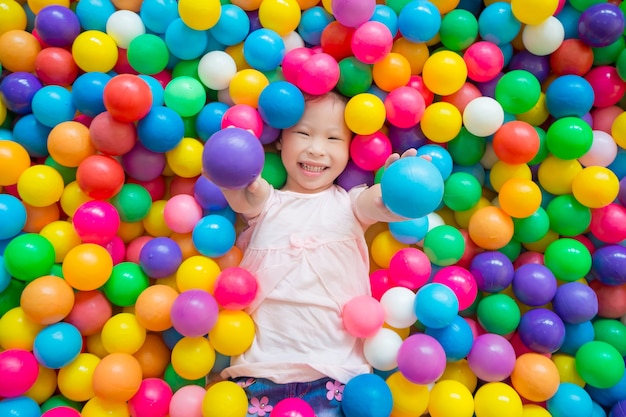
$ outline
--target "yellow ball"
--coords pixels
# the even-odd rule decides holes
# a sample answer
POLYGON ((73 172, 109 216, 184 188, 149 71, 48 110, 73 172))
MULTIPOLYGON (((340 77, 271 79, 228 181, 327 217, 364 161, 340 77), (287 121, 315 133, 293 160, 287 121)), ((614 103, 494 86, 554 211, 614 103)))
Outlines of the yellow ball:
POLYGON ((445 102, 436 102, 426 107, 421 120, 421 128, 425 136, 432 141, 438 143, 445 143, 450 141, 458 135, 462 126, 462 114, 453 104, 445 102))
POLYGON ((618 146, 626 150, 626 112, 623 112, 616 117, 613 122, 611 128, 611 135, 614 139, 618 146))
POLYGON ((298 27, 301 17, 301 12, 299 4, 296 0, 263 0, 260 5, 258 12, 259 22, 263 27, 277 32, 280 36, 284 36, 293 31, 298 27))
POLYGON ((176 283, 179 291, 181 292, 193 289, 200 289, 213 294, 216 280, 221 270, 219 266, 215 260, 204 256, 196 255, 188 258, 183 261, 177 270, 176 275, 176 283))
POLYGON ((599 166, 590 166, 582 169, 574 178, 572 184, 572 192, 577 201, 589 208, 599 208, 604 207, 613 202, 617 197, 620 187, 620 181, 613 171, 607 168, 599 166))
POLYGON ((393 411, 397 413, 420 416, 425 412, 428 406, 429 398, 429 390, 427 385, 416 384, 408 380, 399 372, 395 372, 387 378, 386 382, 390 389, 393 400, 393 411))
POLYGON ((67 253, 74 247, 82 243, 82 242, 70 221, 62 220, 58 220, 47 224, 40 230, 39 234, 46 238, 53 246, 55 251, 55 263, 62 263, 67 253))
POLYGON ((0 318, 0 347, 4 350, 15 349, 32 350, 35 338, 40 331, 45 327, 32 321, 26 315, 24 311, 21 307, 15 307, 7 312, 0 318))
POLYGON ((184 337, 178 341, 172 350, 171 359, 172 366, 174 370, 180 377, 190 380, 194 380, 205 377, 211 370, 214 366, 216 357, 214 349, 205 337, 184 337))
POLYGON ((27 17, 24 9, 18 1, 10 0, 3 0, 0 7, 2 11, 0 14, 0 35, 11 30, 25 30, 27 26, 27 17))
POLYGON ((435 5, 439 11, 442 16, 447 13, 455 9, 458 5, 460 1, 461 0, 432 0, 433 5, 435 5))
POLYGON ((167 200, 158 200, 153 202, 147 215, 142 221, 145 230, 150 236, 157 237, 169 237, 173 232, 167 225, 164 218, 164 211, 167 200))
POLYGON ((516 115, 517 120, 524 121, 534 126, 539 126, 543 124, 548 118, 550 114, 547 108, 546 101, 545 93, 541 92, 539 99, 531 109, 526 112, 522 113, 516 115))
POLYGON ((544 408, 538 405, 534 404, 527 404, 523 406, 523 412, 522 416, 525 417, 552 417, 551 413, 544 408))
POLYGON ((202 172, 202 157, 203 145, 198 139, 187 137, 185 137, 171 150, 165 153, 167 163, 172 172, 182 178, 193 178, 199 176, 202 172))
POLYGON ((41 404, 53 395, 57 388, 57 375, 56 370, 39 365, 39 374, 34 384, 24 395, 34 400, 39 404, 41 404))
POLYGON ((109 353, 105 348, 102 342, 102 338, 100 332, 87 336, 86 341, 87 352, 91 353, 100 358, 103 358, 109 354, 109 353))
POLYGON ((139 324, 135 315, 130 313, 118 313, 107 320, 102 329, 101 334, 102 342, 105 349, 110 353, 124 353, 133 354, 139 350, 145 341, 146 335, 146 329, 139 324))
POLYGON ((118 59, 118 50, 115 41, 107 34, 97 30, 87 30, 77 36, 72 45, 72 53, 75 62, 79 68, 86 72, 107 72, 113 69, 118 59))
POLYGON ((100 362, 100 358, 92 353, 80 353, 74 361, 59 370, 57 380, 59 390, 62 395, 73 401, 81 402, 86 401, 94 397, 95 393, 92 386, 93 374, 96 367, 100 362))
POLYGON ((213 27, 218 21, 221 15, 221 4, 219 0, 180 0, 178 3, 178 10, 180 17, 185 24, 191 28, 197 30, 207 30, 213 27))
POLYGON ((346 123, 350 130, 356 134, 365 135, 373 134, 383 127, 386 117, 385 107, 383 101, 376 95, 369 93, 359 93, 352 97, 345 106, 345 117, 346 123))
POLYGON ((548 192, 554 195, 572 194, 572 184, 574 179, 583 168, 581 164, 576 160, 563 160, 550 155, 545 160, 540 163, 538 171, 538 180, 540 185, 548 192))
POLYGON ((62 209, 64 213, 71 217, 74 215, 79 206, 80 206, 86 202, 93 200, 93 198, 89 197, 80 187, 76 181, 68 183, 65 187, 60 199, 60 204, 62 209))
POLYGON ((518 393, 510 386, 502 382, 489 382, 479 388, 476 393, 474 398, 475 408, 475 413, 476 417, 500 417, 504 416, 511 417, 522 417, 523 408, 521 399, 518 393))
POLYGON ((476 376, 471 369, 466 358, 461 360, 447 363, 444 372, 439 380, 454 380, 463 384, 472 394, 476 388, 478 380, 476 376))
POLYGON ((59 201, 64 189, 64 184, 62 176, 52 167, 45 165, 35 165, 26 169, 20 176, 17 183, 17 189, 22 201, 35 207, 46 207, 59 201))
POLYGON ((226 356, 233 356, 241 354, 247 350, 251 345, 255 336, 255 327, 252 318, 245 312, 241 310, 221 310, 218 315, 217 321, 213 328, 209 331, 209 339, 214 349, 218 352, 226 356))
POLYGON ((231 381, 220 381, 208 388, 202 403, 202 413, 203 417, 243 417, 247 416, 248 402, 246 394, 242 387, 231 381))
POLYGON ((586 383, 579 374, 576 368, 576 362, 575 357, 562 353, 552 354, 551 359, 556 366, 559 373, 561 383, 569 382, 577 385, 581 387, 584 387, 586 383))
POLYGON ((101 397, 94 397, 86 403, 81 411, 81 417, 130 417, 128 406, 125 402, 112 401, 100 398, 101 397))
POLYGON ((229 86, 229 94, 234 104, 246 104, 257 109, 259 96, 265 87, 269 85, 269 81, 266 75, 255 69, 247 68, 238 71, 231 80, 229 86))
POLYGON ((433 53, 425 62, 422 73, 424 83, 429 90, 438 95, 446 96, 454 93, 461 89, 467 79, 468 70, 462 56, 452 51, 443 50, 433 53))
POLYGON ((371 244, 370 253, 376 265, 382 268, 388 268, 392 257, 399 250, 410 246, 408 245, 397 241, 393 236, 389 230, 385 230, 374 237, 371 244))
POLYGON ((28 0, 27 3, 31 11, 36 15, 40 12, 39 11, 45 7, 52 5, 58 5, 63 6, 69 8, 70 6, 70 0, 28 0))
POLYGON ((474 412, 474 400, 471 393, 466 386, 460 382, 453 380, 441 380, 435 384, 430 393, 430 401, 428 405, 428 410, 431 417, 445 417, 454 415, 456 417, 471 417, 474 412))
POLYGON ((525 24, 530 25, 538 25, 554 14, 557 9, 559 2, 558 0, 511 0, 511 4, 512 12, 516 19, 525 24))
POLYGON ((526 164, 509 164, 502 161, 497 161, 492 167, 489 178, 491 185, 495 191, 500 191, 504 183, 513 178, 531 180, 532 174, 528 165, 526 164))

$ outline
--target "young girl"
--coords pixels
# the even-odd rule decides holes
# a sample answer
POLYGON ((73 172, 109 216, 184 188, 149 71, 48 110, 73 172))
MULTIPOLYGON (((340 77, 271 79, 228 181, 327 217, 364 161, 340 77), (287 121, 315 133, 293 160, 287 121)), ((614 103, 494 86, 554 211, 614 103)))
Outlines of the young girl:
MULTIPOLYGON (((257 278, 260 292, 247 310, 256 324, 256 337, 248 351, 231 359, 231 366, 223 371, 222 376, 232 378, 246 389, 250 401, 248 416, 267 416, 278 401, 290 397, 303 397, 313 408, 317 417, 332 417, 343 416, 340 403, 344 384, 354 376, 372 371, 363 354, 361 340, 350 335, 342 325, 342 308, 353 297, 370 294, 368 249, 364 237, 365 229, 377 221, 402 221, 382 204, 380 185, 355 187, 348 192, 333 183, 348 164, 352 133, 344 121, 345 98, 333 92, 320 96, 308 97, 302 118, 296 125, 283 131, 277 146, 287 173, 287 179, 283 189, 277 190, 260 177, 244 190, 222 190, 232 209, 242 214, 248 225, 237 241, 245 252, 240 266, 249 269, 257 278)), ((394 154, 387 160, 387 165, 398 159, 400 155, 394 154)), ((415 150, 408 150, 403 156, 415 156, 415 150)))

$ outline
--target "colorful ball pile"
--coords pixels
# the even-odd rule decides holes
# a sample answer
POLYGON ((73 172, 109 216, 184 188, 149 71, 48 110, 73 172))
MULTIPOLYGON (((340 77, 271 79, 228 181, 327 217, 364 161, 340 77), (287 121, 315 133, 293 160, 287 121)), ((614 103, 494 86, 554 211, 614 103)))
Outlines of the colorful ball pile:
MULTIPOLYGON (((80 0, 0 0, 0 416, 245 417, 249 405, 240 386, 218 377, 230 358, 247 350, 255 336, 254 323, 246 311, 257 291, 256 277, 238 266, 243 253, 234 245, 241 223, 227 204, 220 188, 244 188, 259 174, 279 188, 287 175, 271 144, 303 115, 305 95, 335 90, 347 97, 345 120, 355 136, 350 148, 351 161, 337 182, 343 187, 381 182, 384 203, 407 220, 371 226, 366 235, 371 254, 371 297, 358 297, 342 307, 346 330, 364 340, 364 354, 375 372, 350 379, 342 392, 345 417, 422 416, 626 416, 626 83, 625 3, 618 0, 386 0, 80 0), (387 156, 413 148, 432 160, 408 160, 383 169, 387 156)), ((313 416, 310 405, 288 398, 275 405, 272 415, 313 416)))

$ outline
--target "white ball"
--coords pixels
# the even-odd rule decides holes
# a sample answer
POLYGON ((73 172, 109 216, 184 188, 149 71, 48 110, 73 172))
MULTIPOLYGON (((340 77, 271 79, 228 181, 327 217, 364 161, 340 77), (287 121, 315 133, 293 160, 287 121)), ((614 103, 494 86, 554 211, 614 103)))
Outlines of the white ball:
POLYGON ((496 155, 491 142, 487 142, 485 152, 480 160, 480 164, 486 169, 491 169, 495 163, 499 160, 498 156, 496 155))
POLYGON ((466 106, 463 113, 463 123, 467 130, 474 135, 480 137, 486 137, 494 134, 502 125, 504 121, 504 111, 500 103, 491 97, 484 96, 478 97, 470 101, 466 106))
POLYGON ((221 90, 227 88, 231 80, 237 72, 236 62, 227 52, 217 50, 219 51, 212 51, 204 55, 200 60, 198 67, 198 74, 201 82, 210 89, 217 90, 221 90))
POLYGON ((381 328, 375 335, 370 338, 365 339, 364 344, 364 355, 368 363, 375 369, 382 371, 388 371, 397 367, 397 359, 398 353, 403 341, 399 334, 389 328, 381 328))
POLYGON ((543 56, 548 55, 557 50, 564 40, 565 32, 563 25, 556 17, 551 16, 538 25, 528 25, 524 27, 522 34, 522 41, 528 52, 538 56, 543 56))
POLYGON ((118 47, 123 49, 127 49, 131 41, 138 36, 146 33, 145 26, 140 16, 136 13, 129 10, 118 10, 109 16, 106 23, 106 32, 115 42, 118 47))
POLYGON ((589 166, 599 166, 606 167, 614 161, 617 155, 618 149, 616 142, 611 135, 603 131, 597 130, 593 130, 593 139, 591 147, 583 156, 578 159, 581 164, 586 167, 589 166))
POLYGON ((392 287, 385 292, 380 299, 380 303, 382 306, 385 313, 385 322, 395 328, 401 329, 409 327, 415 323, 417 319, 414 309, 414 303, 416 295, 413 291, 405 287, 392 287))
POLYGON ((285 53, 286 53, 294 49, 300 48, 305 46, 304 40, 302 38, 297 32, 293 31, 283 36, 282 37, 285 47, 285 53))

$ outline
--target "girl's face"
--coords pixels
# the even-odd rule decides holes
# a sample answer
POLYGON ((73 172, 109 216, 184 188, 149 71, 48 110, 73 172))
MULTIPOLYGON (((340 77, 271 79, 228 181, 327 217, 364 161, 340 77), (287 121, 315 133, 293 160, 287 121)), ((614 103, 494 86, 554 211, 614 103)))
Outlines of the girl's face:
POLYGON ((329 188, 346 167, 349 159, 349 150, 352 133, 345 123, 344 118, 345 103, 335 96, 331 94, 306 102, 305 111, 300 121, 293 127, 283 130, 281 139, 278 145, 283 163, 287 172, 287 180, 283 190, 305 193, 316 193, 329 188))

